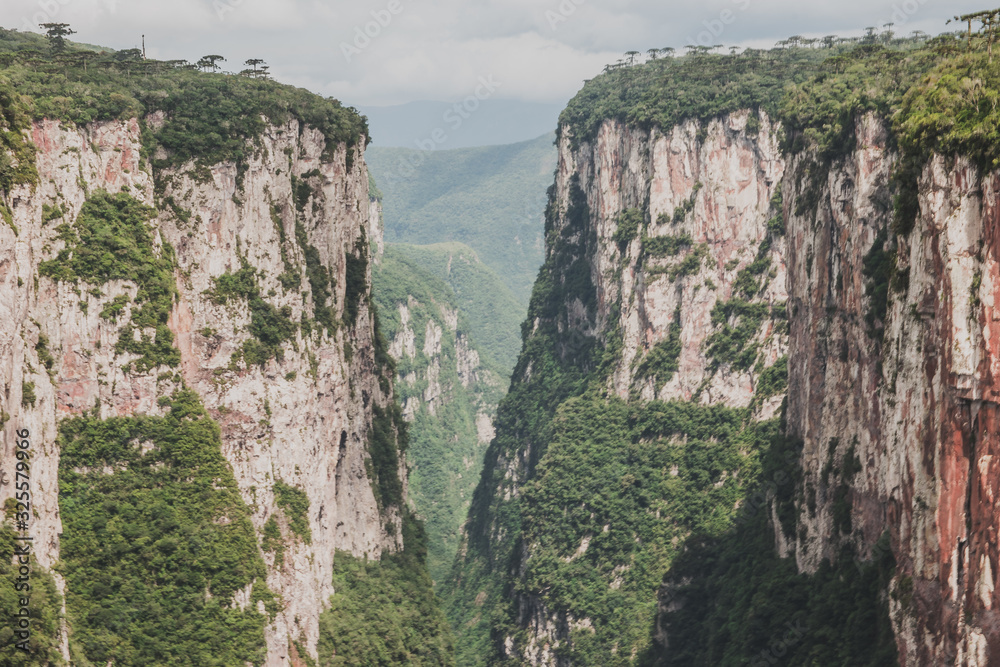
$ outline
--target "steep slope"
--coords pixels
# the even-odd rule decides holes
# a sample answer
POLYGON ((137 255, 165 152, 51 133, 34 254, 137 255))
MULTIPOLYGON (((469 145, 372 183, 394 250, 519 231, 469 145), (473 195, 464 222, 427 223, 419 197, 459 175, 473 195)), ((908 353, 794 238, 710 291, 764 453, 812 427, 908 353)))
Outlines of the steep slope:
POLYGON ((546 217, 547 256, 529 308, 522 354, 497 419, 497 437, 486 454, 486 467, 471 508, 466 543, 449 583, 449 612, 459 637, 459 664, 480 664, 490 659, 513 664, 627 664, 650 649, 658 582, 690 533, 720 533, 730 524, 740 498, 760 467, 760 453, 777 429, 775 414, 783 393, 786 340, 783 231, 778 190, 784 167, 770 115, 743 110, 704 120, 688 120, 662 130, 634 128, 610 118, 589 135, 567 125, 561 130, 559 163, 546 217))
MULTIPOLYGON (((8 326, 0 339, 5 473, 13 472, 16 432, 31 431, 31 529, 38 572, 53 571, 58 592, 65 595, 65 618, 55 635, 56 652, 79 663, 154 664, 183 660, 201 664, 292 664, 333 658, 316 649, 359 652, 372 642, 330 648, 330 619, 344 624, 344 592, 334 583, 353 557, 404 559, 383 581, 406 581, 425 605, 412 617, 395 617, 406 637, 384 661, 424 650, 424 664, 449 664, 450 646, 420 561, 422 535, 406 508, 405 428, 391 387, 394 370, 370 308, 369 211, 363 120, 337 103, 268 82, 199 74, 152 62, 86 69, 63 61, 59 78, 25 67, 15 54, 5 72, 23 98, 0 80, 5 134, 0 172, 4 223, 0 227, 0 301, 8 326)), ((42 641, 28 665, 59 662, 42 641)), ((5 484, 0 492, 10 511, 15 488, 5 484)))
MULTIPOLYGON (((797 508, 797 539, 782 545, 807 572, 845 541, 853 542, 864 555, 878 550, 876 541, 885 530, 897 567, 888 595, 902 664, 988 665, 1000 660, 1000 636, 996 632, 994 578, 997 563, 994 446, 996 361, 993 302, 998 279, 995 242, 997 193, 995 111, 981 102, 996 95, 1000 82, 986 54, 981 51, 935 58, 928 74, 907 87, 907 76, 894 96, 888 87, 891 115, 868 115, 857 120, 855 150, 829 164, 811 184, 804 178, 788 184, 816 206, 805 206, 788 220, 796 240, 790 262, 801 324, 791 331, 797 352, 790 357, 789 433, 803 440, 803 485, 808 494, 817 489, 815 508, 797 508), (844 491, 833 492, 823 476, 831 461, 844 491), (878 344, 835 353, 865 335, 878 344), (973 97, 956 95, 973 80, 982 87, 973 97), (895 212, 886 207, 896 184, 895 212), (845 471, 854 456, 862 463, 845 471), (854 278, 840 283, 841 272, 854 278)), ((815 149, 795 157, 799 172, 820 161, 815 149)))
POLYGON ((373 273, 373 292, 391 354, 397 361, 397 387, 404 417, 409 423, 410 498, 416 511, 427 522, 429 571, 436 582, 444 579, 453 561, 459 540, 459 531, 467 513, 485 449, 493 435, 492 420, 506 384, 504 374, 479 350, 477 334, 485 329, 486 321, 478 327, 469 324, 469 304, 434 270, 454 265, 454 283, 467 286, 478 296, 484 287, 468 277, 491 278, 469 249, 455 244, 425 247, 390 244, 373 273), (460 268, 468 262, 465 276, 460 268))
POLYGON ((385 235, 387 241, 423 245, 452 241, 460 242, 475 250, 482 262, 498 274, 524 308, 543 255, 543 242, 540 225, 546 199, 545 194, 555 166, 555 151, 552 134, 534 140, 511 145, 449 150, 426 151, 374 146, 368 150, 368 160, 376 180, 385 194, 385 235))
POLYGON ((546 220, 547 251, 524 329, 524 345, 471 508, 466 538, 446 590, 461 664, 775 664, 991 664, 994 549, 985 542, 996 520, 991 500, 988 396, 990 272, 990 182, 958 154, 995 169, 996 149, 975 139, 991 135, 993 74, 985 54, 957 55, 953 35, 926 44, 908 39, 887 45, 690 57, 611 71, 587 84, 563 114, 557 172, 546 220))

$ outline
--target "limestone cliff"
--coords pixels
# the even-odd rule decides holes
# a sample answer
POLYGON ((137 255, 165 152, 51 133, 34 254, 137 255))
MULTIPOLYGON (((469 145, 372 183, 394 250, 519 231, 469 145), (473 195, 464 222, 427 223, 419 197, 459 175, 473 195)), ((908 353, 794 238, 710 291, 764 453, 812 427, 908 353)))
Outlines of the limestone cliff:
MULTIPOLYGON (((13 224, 0 225, 0 314, 6 323, 0 330, 0 405, 4 415, 2 461, 12 461, 15 429, 30 428, 34 438, 33 485, 36 515, 32 525, 39 565, 51 569, 60 559, 59 448, 56 442, 60 420, 95 409, 101 418, 163 414, 159 399, 185 385, 195 391, 221 428, 223 454, 230 465, 258 536, 277 521, 282 547, 261 552, 267 564, 267 584, 280 598, 280 611, 266 624, 266 665, 289 664, 290 651, 304 650, 316 657, 319 617, 334 592, 332 574, 336 549, 372 558, 402 548, 401 506, 381 497, 368 446, 378 415, 389 411, 394 400, 389 379, 384 376, 370 302, 369 230, 373 230, 363 146, 328 146, 322 133, 295 120, 268 125, 245 163, 193 164, 153 171, 144 153, 139 119, 79 126, 47 120, 34 121, 29 136, 37 151, 38 185, 21 184, 7 195, 13 224), (169 316, 169 328, 180 354, 180 366, 136 364, 137 356, 115 345, 135 309, 136 285, 123 280, 94 287, 40 276, 39 264, 55 257, 67 242, 60 225, 72 226, 88 197, 99 191, 122 192, 156 209, 151 225, 155 248, 173 248, 177 291, 169 316), (296 327, 272 357, 252 362, 246 352, 255 320, 248 300, 212 297, 220 277, 251 267, 260 299, 296 327), (290 510, 275 493, 276 485, 305 493, 307 533, 290 510), (329 276, 330 295, 317 294, 316 271, 329 276), (322 306, 332 309, 325 328, 316 322, 322 306)), ((391 476, 406 483, 405 461, 401 456, 391 476)), ((0 501, 13 495, 13 485, 0 486, 0 501)), ((129 329, 129 336, 158 336, 158 332, 129 329)), ((164 116, 152 114, 144 122, 155 129, 164 116)))

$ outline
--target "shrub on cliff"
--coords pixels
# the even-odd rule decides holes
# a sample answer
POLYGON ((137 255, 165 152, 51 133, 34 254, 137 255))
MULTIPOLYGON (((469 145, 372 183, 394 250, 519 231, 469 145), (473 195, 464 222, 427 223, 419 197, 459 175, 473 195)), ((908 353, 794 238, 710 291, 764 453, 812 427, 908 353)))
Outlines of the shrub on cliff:
POLYGON ((59 500, 64 530, 60 549, 68 588, 66 600, 72 652, 95 664, 113 663, 122 667, 161 664, 226 665, 260 664, 263 658, 265 617, 257 612, 256 599, 273 608, 273 596, 263 583, 265 572, 248 511, 240 496, 233 473, 222 454, 219 426, 209 418, 195 393, 184 390, 162 400, 170 408, 167 416, 101 419, 92 414, 63 421, 60 426, 59 500), (252 587, 251 604, 245 610, 232 603, 235 592, 252 587))

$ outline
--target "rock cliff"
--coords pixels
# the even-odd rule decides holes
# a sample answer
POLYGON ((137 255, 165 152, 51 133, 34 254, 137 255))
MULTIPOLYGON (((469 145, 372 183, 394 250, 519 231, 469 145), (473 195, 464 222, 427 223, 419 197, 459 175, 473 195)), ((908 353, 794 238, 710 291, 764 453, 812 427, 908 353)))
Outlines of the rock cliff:
MULTIPOLYGON (((15 429, 31 429, 35 451, 32 473, 35 518, 31 525, 39 566, 53 568, 60 558, 59 420, 93 411, 102 419, 164 414, 160 398, 185 386, 195 391, 221 429, 222 449, 259 536, 277 521, 281 546, 261 552, 267 564, 267 585, 281 598, 280 611, 266 623, 266 665, 290 664, 290 650, 316 654, 319 617, 332 593, 335 550, 373 558, 402 548, 401 505, 380 493, 379 475, 406 482, 405 458, 394 459, 393 470, 374 470, 368 444, 380 415, 389 414, 394 400, 370 306, 369 244, 373 242, 367 175, 361 146, 327 146, 322 133, 297 121, 268 125, 246 163, 191 164, 152 172, 143 148, 141 124, 135 119, 74 125, 47 120, 35 121, 30 129, 39 179, 9 191, 10 224, 0 225, 0 312, 7 324, 0 333, 0 379, 4 420, 3 461, 12 461, 15 429), (136 283, 123 280, 96 285, 50 278, 38 269, 67 246, 64 228, 72 227, 87 199, 100 191, 125 194, 156 209, 150 224, 155 249, 173 248, 176 291, 167 323, 180 355, 178 364, 136 363, 140 356, 122 349, 119 336, 158 338, 169 344, 161 330, 131 329, 130 318, 138 311, 136 283), (251 358, 258 305, 295 326, 270 356, 251 358), (219 278, 249 268, 257 299, 220 298, 219 278), (280 496, 286 490, 306 498, 305 522, 280 496), (323 326, 320 310, 330 310, 323 326)), ((4 480, 0 500, 11 498, 15 488, 4 480)), ((164 119, 153 114, 144 121, 153 128, 164 119)))
MULTIPOLYGON (((994 373, 998 363, 995 341, 997 173, 961 151, 916 153, 910 120, 920 98, 911 94, 896 119, 851 106, 844 126, 822 125, 811 95, 841 95, 823 77, 786 105, 782 119, 805 115, 787 128, 762 108, 679 121, 666 130, 609 118, 577 137, 578 125, 561 128, 559 161, 546 218, 547 253, 524 328, 524 347, 498 420, 448 591, 449 612, 460 633, 459 658, 473 665, 483 653, 504 664, 716 664, 735 655, 772 662, 793 647, 797 660, 838 660, 876 650, 886 665, 986 665, 1000 661, 994 574, 997 570, 994 373), (648 609, 660 576, 665 572, 653 644, 634 627, 653 625, 648 609), (811 623, 804 631, 744 622, 747 613, 811 623), (714 642, 696 647, 678 632, 714 642)), ((881 77, 879 53, 862 53, 857 60, 881 77)), ((887 97, 904 94, 883 80, 887 97)))
POLYGON ((814 156, 805 153, 793 159, 786 185, 795 198, 805 198, 811 186, 816 207, 795 212, 789 204, 790 342, 788 433, 803 440, 803 490, 810 503, 798 508, 798 534, 778 539, 783 551, 794 555, 801 569, 814 572, 823 558, 835 557, 842 542, 854 543, 866 559, 885 530, 898 567, 888 594, 901 665, 988 665, 1000 660, 1000 638, 995 631, 996 524, 995 405, 997 356, 994 307, 997 285, 997 174, 981 172, 966 159, 932 156, 918 177, 919 211, 910 231, 893 225, 889 176, 899 165, 887 123, 869 114, 856 124, 857 149, 812 184, 796 176, 814 156))
MULTIPOLYGON (((608 451, 628 451, 631 436, 647 442, 653 434, 629 436, 635 422, 621 418, 615 406, 629 404, 672 412, 684 401, 696 410, 722 408, 705 422, 723 417, 764 422, 774 416, 783 399, 787 344, 785 255, 779 187, 785 167, 773 121, 764 113, 740 111, 703 123, 688 120, 667 132, 630 128, 615 120, 602 123, 593 142, 575 142, 568 127, 559 134, 560 155, 546 220, 547 260, 539 278, 525 327, 525 347, 497 421, 498 436, 486 454, 486 468, 470 513, 467 538, 449 585, 452 622, 462 629, 459 659, 476 665, 481 658, 460 652, 465 645, 481 653, 487 644, 510 664, 574 664, 583 660, 609 661, 645 650, 650 637, 635 628, 647 622, 657 576, 637 562, 668 565, 674 548, 654 546, 652 533, 676 546, 694 526, 655 524, 684 493, 711 493, 707 488, 653 491, 648 499, 624 497, 628 512, 582 492, 616 497, 639 477, 677 476, 693 462, 677 460, 679 449, 666 444, 683 438, 693 452, 726 434, 663 429, 649 449, 664 462, 623 460, 604 477, 601 468, 613 454, 577 450, 590 434, 608 451), (565 526, 545 512, 580 502, 580 514, 565 526), (560 580, 581 577, 588 593, 556 593, 560 580), (600 396, 578 419, 579 397, 600 396), (608 545, 632 538, 640 546, 617 550, 608 545), (484 622, 499 609, 504 621, 484 622), (562 561, 553 576, 549 558, 562 561)), ((720 494, 739 488, 743 461, 735 450, 731 459, 720 453, 719 469, 708 473, 720 494)))

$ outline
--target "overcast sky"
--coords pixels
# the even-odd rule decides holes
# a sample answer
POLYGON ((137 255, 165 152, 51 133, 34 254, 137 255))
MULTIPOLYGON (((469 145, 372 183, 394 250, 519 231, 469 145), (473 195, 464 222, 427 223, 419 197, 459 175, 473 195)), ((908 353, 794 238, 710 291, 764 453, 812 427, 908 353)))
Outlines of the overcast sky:
POLYGON ((398 104, 416 100, 456 101, 474 93, 482 80, 493 81, 491 96, 550 103, 568 100, 582 84, 627 50, 674 47, 681 51, 687 43, 766 46, 791 35, 815 36, 860 34, 864 27, 894 22, 899 33, 921 30, 935 35, 951 27, 944 24, 952 15, 992 6, 983 0, 706 0, 70 0, 0 0, 0 26, 34 31, 41 22, 69 22, 78 32, 74 39, 119 49, 137 46, 145 33, 148 56, 165 59, 195 59, 213 52, 228 57, 227 68, 238 71, 247 58, 260 57, 269 63, 276 78, 358 106, 398 104))

